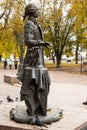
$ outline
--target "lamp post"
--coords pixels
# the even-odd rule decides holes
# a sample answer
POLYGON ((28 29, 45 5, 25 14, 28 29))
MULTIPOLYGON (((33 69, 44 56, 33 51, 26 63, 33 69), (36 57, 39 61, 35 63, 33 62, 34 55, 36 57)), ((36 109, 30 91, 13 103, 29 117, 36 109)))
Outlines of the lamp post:
POLYGON ((82 66, 83 68, 82 61, 82 55, 80 53, 81 59, 81 63, 80 68, 80 72, 82 75, 82 66))

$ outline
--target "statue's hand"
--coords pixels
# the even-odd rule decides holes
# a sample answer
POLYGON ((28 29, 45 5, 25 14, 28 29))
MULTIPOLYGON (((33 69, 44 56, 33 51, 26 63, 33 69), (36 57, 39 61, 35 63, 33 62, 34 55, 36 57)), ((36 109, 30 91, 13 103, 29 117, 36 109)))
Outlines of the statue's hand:
POLYGON ((46 42, 39 40, 38 42, 38 46, 42 46, 47 47, 52 45, 48 42, 46 42))
POLYGON ((40 40, 38 40, 38 46, 43 46, 44 44, 44 42, 40 40))
POLYGON ((44 45, 44 46, 48 47, 46 46, 51 46, 49 42, 45 42, 44 45))
POLYGON ((49 42, 45 42, 44 45, 46 47, 49 49, 51 49, 53 47, 49 42))

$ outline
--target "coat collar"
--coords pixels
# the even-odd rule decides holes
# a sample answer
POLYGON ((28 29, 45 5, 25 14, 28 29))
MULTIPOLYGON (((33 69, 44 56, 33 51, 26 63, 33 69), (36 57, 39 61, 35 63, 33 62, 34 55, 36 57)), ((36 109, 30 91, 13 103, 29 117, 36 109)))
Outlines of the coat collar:
POLYGON ((36 19, 32 16, 29 16, 28 19, 33 22, 33 23, 37 25, 38 24, 36 19))

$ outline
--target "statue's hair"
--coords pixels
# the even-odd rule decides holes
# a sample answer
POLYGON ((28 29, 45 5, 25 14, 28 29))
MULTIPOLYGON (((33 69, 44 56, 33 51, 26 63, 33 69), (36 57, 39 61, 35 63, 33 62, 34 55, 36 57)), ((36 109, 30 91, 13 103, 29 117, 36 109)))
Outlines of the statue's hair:
POLYGON ((25 7, 25 11, 23 20, 25 20, 25 19, 28 15, 32 15, 36 9, 38 9, 37 5, 35 4, 37 3, 31 2, 25 7))

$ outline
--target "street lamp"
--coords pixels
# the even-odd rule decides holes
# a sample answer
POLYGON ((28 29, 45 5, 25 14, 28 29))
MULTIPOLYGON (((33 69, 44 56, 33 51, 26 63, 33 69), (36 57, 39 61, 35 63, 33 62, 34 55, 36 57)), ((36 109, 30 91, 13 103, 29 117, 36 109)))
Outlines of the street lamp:
POLYGON ((83 68, 82 63, 82 54, 81 56, 81 67, 80 72, 82 75, 82 66, 83 68))
POLYGON ((79 52, 78 55, 80 55, 80 73, 82 74, 83 62, 82 63, 83 58, 82 60, 82 56, 79 52))

